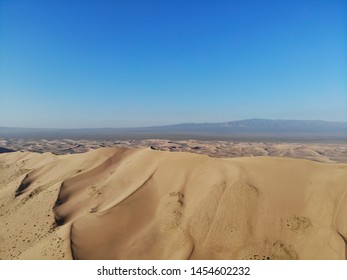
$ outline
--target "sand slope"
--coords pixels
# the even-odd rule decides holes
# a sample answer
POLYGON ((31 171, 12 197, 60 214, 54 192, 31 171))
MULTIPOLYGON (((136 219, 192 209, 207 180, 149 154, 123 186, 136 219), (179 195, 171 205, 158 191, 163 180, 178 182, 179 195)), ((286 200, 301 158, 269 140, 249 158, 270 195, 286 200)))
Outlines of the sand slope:
POLYGON ((42 154, 19 152, 0 155, 0 258, 5 259, 170 259, 346 259, 347 221, 347 164, 326 164, 304 160, 269 157, 218 159, 196 154, 156 151, 149 148, 136 149, 122 148, 105 148, 79 154, 57 156, 49 153, 42 154))
POLYGON ((213 157, 226 158, 264 156, 282 157, 291 158, 301 158, 326 163, 347 163, 347 147, 345 142, 303 142, 299 143, 287 142, 249 142, 245 141, 239 142, 226 141, 198 140, 184 140, 176 141, 165 139, 152 139, 113 141, 115 140, 59 139, 0 139, 0 154, 4 149, 4 152, 14 151, 45 152, 50 152, 57 155, 80 153, 86 152, 92 149, 96 149, 104 147, 117 147, 138 148, 151 147, 156 150, 178 152, 187 152, 208 155, 213 157))

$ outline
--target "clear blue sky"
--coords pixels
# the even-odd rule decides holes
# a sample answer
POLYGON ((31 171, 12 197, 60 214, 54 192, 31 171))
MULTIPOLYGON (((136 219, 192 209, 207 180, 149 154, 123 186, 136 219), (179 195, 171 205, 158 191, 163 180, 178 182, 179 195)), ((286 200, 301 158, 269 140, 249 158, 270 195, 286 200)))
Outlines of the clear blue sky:
POLYGON ((141 126, 190 122, 214 122, 253 118, 347 120, 347 10, 346 1, 320 0, 256 1, 248 0, 212 1, 63 1, 30 1, 0 0, 0 126, 43 127, 110 127, 141 126))

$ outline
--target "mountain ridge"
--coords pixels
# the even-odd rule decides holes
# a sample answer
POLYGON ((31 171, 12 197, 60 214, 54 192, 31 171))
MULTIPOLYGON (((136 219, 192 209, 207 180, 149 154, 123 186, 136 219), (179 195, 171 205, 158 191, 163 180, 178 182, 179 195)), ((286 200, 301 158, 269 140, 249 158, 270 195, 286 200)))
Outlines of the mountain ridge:
POLYGON ((187 139, 191 138, 202 139, 204 138, 209 139, 254 139, 260 140, 265 139, 280 139, 339 140, 347 140, 347 122, 341 122, 318 120, 293 120, 271 119, 262 119, 255 118, 249 119, 225 122, 211 123, 185 123, 159 126, 137 127, 113 128, 57 128, 30 128, 0 127, 0 138, 18 138, 22 137, 33 138, 90 138, 101 139, 105 138, 130 139, 132 138, 137 139, 160 138, 187 139))
POLYGON ((164 125, 137 126, 133 127, 102 127, 98 128, 94 127, 70 128, 64 128, 62 127, 58 128, 34 127, 0 126, 0 129, 20 129, 27 130, 31 129, 36 130, 74 130, 93 129, 97 130, 98 129, 102 130, 103 129, 137 129, 152 128, 169 127, 176 126, 199 125, 199 126, 206 125, 217 125, 221 126, 228 125, 248 123, 258 123, 256 124, 263 123, 296 123, 327 124, 331 124, 347 126, 347 122, 339 121, 330 121, 318 119, 314 120, 307 120, 303 119, 299 120, 291 119, 277 119, 255 118, 251 118, 247 119, 237 120, 232 121, 218 122, 189 122, 179 123, 164 125))

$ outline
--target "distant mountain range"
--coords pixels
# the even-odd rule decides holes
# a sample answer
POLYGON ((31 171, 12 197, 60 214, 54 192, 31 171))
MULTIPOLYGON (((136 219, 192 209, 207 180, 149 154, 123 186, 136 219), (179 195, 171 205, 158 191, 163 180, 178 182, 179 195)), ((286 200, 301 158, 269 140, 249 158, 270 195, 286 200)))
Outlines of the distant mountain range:
POLYGON ((191 138, 198 139, 219 140, 223 139, 238 140, 257 140, 261 141, 268 140, 328 140, 347 141, 347 122, 336 122, 316 120, 280 120, 258 119, 249 119, 236 121, 217 123, 185 123, 172 125, 131 128, 94 128, 72 129, 50 129, 26 128, 0 127, 0 138, 44 138, 48 139, 67 138, 79 139, 83 138, 88 139, 143 139, 152 138, 187 139, 191 138))

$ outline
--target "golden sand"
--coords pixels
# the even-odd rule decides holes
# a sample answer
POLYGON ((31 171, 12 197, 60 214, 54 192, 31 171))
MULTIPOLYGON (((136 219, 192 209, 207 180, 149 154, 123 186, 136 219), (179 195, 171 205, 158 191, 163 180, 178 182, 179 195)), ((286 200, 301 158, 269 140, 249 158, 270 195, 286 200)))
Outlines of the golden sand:
POLYGON ((347 221, 347 164, 320 163, 307 160, 270 157, 251 157, 224 159, 189 153, 156 151, 149 148, 132 149, 128 148, 102 148, 81 154, 63 155, 58 156, 48 153, 17 152, 0 155, 0 259, 229 259, 346 259, 347 221))

